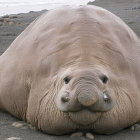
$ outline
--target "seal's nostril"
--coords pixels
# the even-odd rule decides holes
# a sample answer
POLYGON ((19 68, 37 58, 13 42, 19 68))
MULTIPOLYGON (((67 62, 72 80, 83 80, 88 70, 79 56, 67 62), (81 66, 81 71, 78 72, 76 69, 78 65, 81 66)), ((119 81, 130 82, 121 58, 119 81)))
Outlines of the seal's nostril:
POLYGON ((103 95, 104 101, 109 102, 110 100, 110 98, 108 94, 106 93, 108 92, 104 92, 103 95))
POLYGON ((105 93, 104 95, 104 99, 105 101, 109 99, 105 93))
POLYGON ((61 98, 62 102, 67 102, 71 99, 67 96, 64 96, 61 98))

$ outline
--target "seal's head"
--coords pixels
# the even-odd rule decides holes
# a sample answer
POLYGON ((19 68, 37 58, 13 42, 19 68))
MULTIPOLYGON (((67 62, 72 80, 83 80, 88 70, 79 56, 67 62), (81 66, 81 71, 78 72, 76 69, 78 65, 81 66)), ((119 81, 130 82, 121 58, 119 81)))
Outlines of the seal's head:
POLYGON ((66 133, 81 130, 94 132, 106 134, 110 134, 118 131, 127 126, 132 125, 134 116, 131 114, 136 103, 132 103, 133 98, 128 93, 121 85, 123 86, 123 83, 119 83, 120 82, 111 75, 111 73, 105 71, 103 68, 94 66, 94 68, 79 68, 63 70, 58 75, 57 79, 57 83, 55 84, 57 93, 55 100, 56 110, 61 114, 57 115, 57 127, 57 131, 60 135, 59 130, 61 130, 61 133, 66 132, 66 133), (62 132, 62 126, 64 131, 62 132))
POLYGON ((63 80, 62 87, 58 94, 57 101, 57 106, 60 111, 66 112, 69 114, 69 118, 74 122, 81 125, 85 126, 93 123, 97 121, 100 117, 102 113, 100 112, 106 112, 112 109, 113 107, 113 100, 110 94, 109 93, 107 86, 109 78, 106 74, 99 71, 98 70, 82 69, 83 70, 79 70, 68 72, 64 75, 63 80))

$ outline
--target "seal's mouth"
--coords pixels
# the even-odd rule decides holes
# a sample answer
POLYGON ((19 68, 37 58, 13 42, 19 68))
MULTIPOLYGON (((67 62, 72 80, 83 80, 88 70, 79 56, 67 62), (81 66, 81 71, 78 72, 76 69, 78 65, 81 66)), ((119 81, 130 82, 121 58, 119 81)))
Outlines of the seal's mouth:
POLYGON ((86 109, 83 110, 78 112, 71 112, 67 113, 69 114, 70 121, 71 120, 75 123, 79 125, 86 126, 93 124, 100 118, 101 114, 101 112, 91 112, 90 110, 86 109))

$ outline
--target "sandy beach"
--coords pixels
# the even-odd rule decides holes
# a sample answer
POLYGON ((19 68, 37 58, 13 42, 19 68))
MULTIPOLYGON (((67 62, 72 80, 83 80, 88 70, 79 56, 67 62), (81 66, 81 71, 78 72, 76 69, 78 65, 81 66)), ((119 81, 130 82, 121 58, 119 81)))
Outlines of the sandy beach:
MULTIPOLYGON (((71 139, 69 135, 61 136, 54 136, 46 134, 43 133, 30 128, 26 126, 23 122, 8 114, 3 112, 0 112, 0 140, 33 140, 31 139, 38 140, 63 140, 68 139, 72 140, 73 139, 77 140, 78 139, 76 138, 72 138, 71 139), (17 125, 15 125, 15 122, 17 122, 17 125), (12 137, 16 137, 16 139, 12 138, 12 137), (18 125, 18 124, 22 124, 23 125, 18 125)), ((43 11, 35 12, 31 11, 31 12, 24 14, 23 13, 14 15, 8 15, 1 17, 0 18, 0 55, 4 53, 4 52, 9 46, 16 37, 34 20, 43 13, 47 11, 48 10, 41 10, 43 11)), ((140 37, 140 0, 97 0, 94 2, 89 2, 88 4, 92 5, 92 4, 103 7, 104 8, 112 12, 124 20, 126 24, 132 28, 136 34, 140 37)), ((140 130, 133 131, 129 129, 126 129, 122 131, 112 135, 99 135, 95 134, 95 140, 140 140, 140 130)), ((77 138, 80 140, 86 140, 86 138, 82 137, 81 138, 77 138)))

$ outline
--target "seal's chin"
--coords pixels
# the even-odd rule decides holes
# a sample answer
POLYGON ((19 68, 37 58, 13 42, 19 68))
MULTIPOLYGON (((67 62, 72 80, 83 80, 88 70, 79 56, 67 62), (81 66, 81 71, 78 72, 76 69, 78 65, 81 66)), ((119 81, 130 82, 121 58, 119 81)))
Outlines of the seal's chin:
POLYGON ((88 110, 81 110, 83 111, 75 112, 69 112, 69 118, 75 123, 79 125, 86 126, 94 124, 99 118, 101 116, 101 112, 92 112, 88 110))

